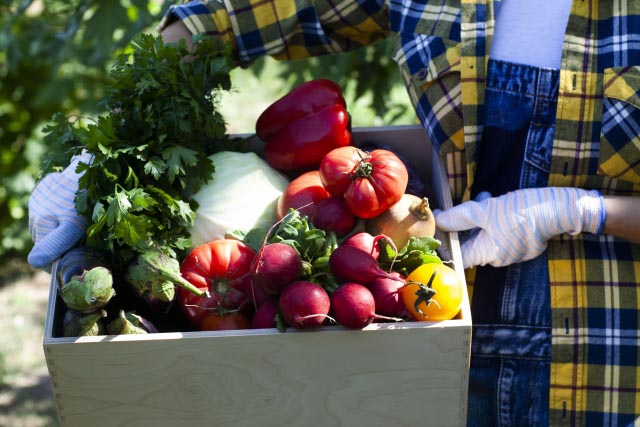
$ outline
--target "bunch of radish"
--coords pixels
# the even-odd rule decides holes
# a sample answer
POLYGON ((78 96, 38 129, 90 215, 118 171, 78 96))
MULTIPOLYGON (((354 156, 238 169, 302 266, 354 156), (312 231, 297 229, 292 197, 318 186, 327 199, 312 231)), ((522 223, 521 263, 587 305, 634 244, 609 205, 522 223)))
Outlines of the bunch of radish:
POLYGON ((288 326, 298 329, 314 329, 326 324, 337 324, 350 329, 361 329, 375 321, 400 321, 408 319, 404 304, 399 293, 405 283, 404 277, 397 273, 383 271, 377 263, 378 241, 386 236, 373 236, 363 231, 353 235, 331 253, 328 266, 338 282, 337 288, 329 291, 318 283, 302 278, 302 259, 293 247, 280 243, 265 244, 257 254, 252 267, 251 275, 253 284, 270 294, 272 298, 261 304, 257 309, 252 325, 256 328, 271 328, 277 325, 276 319, 279 315, 288 326))
MULTIPOLYGON (((308 218, 314 227, 336 235, 344 241, 330 254, 328 265, 331 274, 335 277, 336 287, 329 289, 303 275, 303 261, 293 248, 281 243, 264 244, 258 252, 252 271, 252 283, 277 299, 276 318, 280 318, 289 326, 300 329, 316 328, 327 323, 336 323, 350 329, 360 329, 375 321, 400 321, 409 318, 399 291, 405 286, 405 278, 398 273, 383 270, 378 263, 381 239, 394 249, 403 247, 411 236, 434 236, 435 223, 425 199, 407 193, 408 171, 403 161, 394 153, 384 149, 375 149, 369 152, 350 145, 331 150, 325 155, 317 169, 304 172, 292 180, 278 200, 277 217, 281 220, 293 209, 308 218)), ((273 327, 276 322, 266 318, 265 327, 273 327)), ((271 305, 269 313, 275 311, 271 305)))

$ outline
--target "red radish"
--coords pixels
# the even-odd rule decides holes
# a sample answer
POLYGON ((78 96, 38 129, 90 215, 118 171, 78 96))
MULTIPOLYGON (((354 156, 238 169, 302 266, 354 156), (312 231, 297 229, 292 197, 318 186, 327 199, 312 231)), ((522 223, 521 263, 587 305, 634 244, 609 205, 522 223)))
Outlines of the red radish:
POLYGON ((326 231, 334 231, 337 236, 343 236, 350 232, 355 227, 356 218, 346 206, 342 198, 334 197, 330 197, 317 203, 315 211, 313 214, 312 223, 316 227, 326 231))
POLYGON ((368 253, 377 259, 379 255, 379 248, 375 239, 373 235, 367 232, 360 232, 354 234, 346 239, 342 245, 353 246, 362 250, 368 253))
POLYGON ((404 302, 399 291, 405 286, 405 280, 403 276, 396 272, 391 272, 390 277, 384 278, 377 278, 366 286, 369 289, 373 296, 377 313, 388 316, 402 316, 405 311, 405 307, 404 302))
POLYGON ((284 289, 279 298, 279 309, 286 322, 291 326, 298 329, 309 329, 321 326, 328 317, 330 306, 330 298, 326 291, 320 286, 314 283, 308 281, 300 280, 292 283, 284 289))
POLYGON ((253 311, 263 303, 263 302, 272 297, 272 295, 268 294, 263 288, 256 285, 252 283, 251 273, 249 271, 245 276, 238 280, 236 288, 246 295, 249 303, 247 308, 249 308, 253 311))
POLYGON ((340 282, 353 282, 365 284, 371 283, 377 278, 384 278, 391 277, 389 273, 381 269, 373 256, 366 252, 353 246, 341 245, 332 252, 329 258, 329 268, 340 282))
POLYGON ((251 324, 251 328, 256 329, 275 328, 277 327, 275 318, 277 313, 278 307, 278 300, 275 298, 270 298, 262 303, 258 308, 255 313, 252 319, 251 324))
POLYGON ((362 329, 377 319, 400 321, 400 319, 383 316, 376 314, 376 307, 374 297, 368 288, 358 283, 347 282, 339 286, 331 295, 331 305, 333 315, 337 323, 348 329, 362 329))
POLYGON ((251 268, 252 283, 256 286, 260 287, 268 293, 272 295, 277 295, 288 285, 292 282, 299 279, 302 274, 302 263, 301 256, 293 247, 283 243, 272 243, 263 246, 254 259, 251 268))

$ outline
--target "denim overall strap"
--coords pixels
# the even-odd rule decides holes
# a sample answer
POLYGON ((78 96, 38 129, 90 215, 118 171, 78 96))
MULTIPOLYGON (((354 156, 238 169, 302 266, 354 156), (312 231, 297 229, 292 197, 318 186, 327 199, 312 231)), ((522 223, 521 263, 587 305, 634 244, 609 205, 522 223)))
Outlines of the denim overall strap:
MULTIPOLYGON (((548 392, 551 349, 550 289, 547 256, 544 252, 539 258, 504 268, 479 267, 477 271, 472 302, 473 333, 469 399, 469 425, 513 426, 544 425, 548 423, 548 392)), ((472 196, 486 190, 495 196, 521 188, 543 187, 547 185, 553 138, 559 75, 559 71, 493 60, 489 60, 486 93, 486 114, 482 140, 478 149, 477 167, 472 196)))

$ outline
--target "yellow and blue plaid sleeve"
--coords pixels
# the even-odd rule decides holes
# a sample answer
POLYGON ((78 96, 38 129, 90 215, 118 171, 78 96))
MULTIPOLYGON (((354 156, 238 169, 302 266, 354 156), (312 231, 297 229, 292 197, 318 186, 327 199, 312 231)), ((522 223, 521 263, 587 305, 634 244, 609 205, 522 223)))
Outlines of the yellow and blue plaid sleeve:
POLYGON ((203 0, 189 2, 171 7, 160 26, 161 29, 178 18, 183 22, 192 34, 205 34, 219 37, 230 43, 241 65, 246 66, 261 56, 271 56, 276 59, 291 60, 351 50, 374 42, 388 36, 388 10, 383 0, 336 1, 292 0, 274 0, 268 1, 246 0, 233 1, 203 0))

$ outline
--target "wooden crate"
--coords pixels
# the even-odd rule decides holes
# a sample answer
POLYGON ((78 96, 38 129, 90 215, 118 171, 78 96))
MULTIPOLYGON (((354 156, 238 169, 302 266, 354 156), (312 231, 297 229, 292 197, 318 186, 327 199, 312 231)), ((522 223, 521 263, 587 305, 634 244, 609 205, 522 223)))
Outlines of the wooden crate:
MULTIPOLYGON (((467 294, 460 314, 454 320, 438 322, 379 323, 357 331, 331 326, 318 331, 281 333, 274 329, 212 332, 157 333, 148 335, 65 338, 57 337, 64 312, 56 293, 57 286, 54 269, 43 343, 61 427, 90 426, 144 427, 211 426, 281 427, 332 426, 465 426, 471 330, 472 325, 467 294)), ((418 125, 354 129, 357 142, 385 142, 397 146, 433 185, 434 197, 441 208, 451 206, 451 199, 443 172, 422 129, 418 125)), ((460 277, 464 279, 457 235, 451 232, 442 238, 443 246, 451 254, 460 277)))

